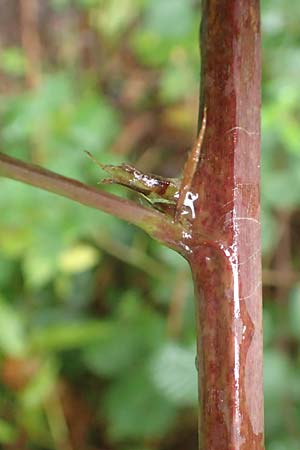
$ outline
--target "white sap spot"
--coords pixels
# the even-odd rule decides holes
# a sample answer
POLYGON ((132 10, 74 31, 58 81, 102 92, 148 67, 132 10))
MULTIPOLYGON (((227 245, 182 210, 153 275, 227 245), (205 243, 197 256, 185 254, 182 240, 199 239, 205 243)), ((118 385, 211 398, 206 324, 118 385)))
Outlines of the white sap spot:
POLYGON ((185 206, 191 210, 193 220, 195 217, 195 210, 194 203, 198 198, 198 193, 194 194, 190 191, 188 191, 185 197, 184 204, 183 202, 184 206, 185 206))
POLYGON ((192 251, 188 244, 192 237, 191 233, 184 231, 182 233, 183 242, 181 242, 181 246, 183 247, 186 252, 191 253, 192 253, 192 251))
POLYGON ((184 231, 183 230, 182 237, 185 239, 191 239, 192 237, 191 233, 184 231))
POLYGON ((225 134, 232 133, 230 132, 242 131, 246 133, 247 135, 252 136, 258 135, 259 133, 254 131, 250 131, 243 127, 235 126, 237 127, 234 127, 228 130, 225 134))
POLYGON ((246 339, 245 338, 245 333, 247 328, 245 324, 243 327, 243 334, 242 332, 243 336, 242 334, 242 340, 246 339))

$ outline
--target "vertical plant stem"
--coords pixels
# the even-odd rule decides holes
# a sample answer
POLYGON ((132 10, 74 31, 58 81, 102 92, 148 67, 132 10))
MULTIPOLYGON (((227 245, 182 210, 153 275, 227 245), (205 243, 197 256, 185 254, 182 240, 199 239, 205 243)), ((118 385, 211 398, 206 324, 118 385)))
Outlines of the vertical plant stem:
POLYGON ((189 244, 192 251, 189 257, 195 284, 197 304, 200 414, 199 430, 200 437, 199 450, 260 450, 264 449, 263 438, 262 353, 261 300, 260 207, 260 29, 258 0, 202 0, 201 50, 202 54, 201 118, 204 106, 207 110, 207 122, 201 158, 192 185, 192 190, 198 193, 200 199, 196 205, 197 214, 192 224, 189 244), (200 239, 199 230, 207 236, 207 240, 200 239))

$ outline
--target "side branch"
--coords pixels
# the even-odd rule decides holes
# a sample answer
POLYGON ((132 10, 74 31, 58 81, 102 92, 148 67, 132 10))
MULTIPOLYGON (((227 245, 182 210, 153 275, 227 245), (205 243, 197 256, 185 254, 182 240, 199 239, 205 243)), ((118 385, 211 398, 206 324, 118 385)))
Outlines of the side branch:
POLYGON ((131 201, 123 199, 82 183, 78 181, 55 173, 41 167, 26 163, 4 154, 0 152, 0 176, 16 180, 65 197, 87 206, 112 215, 120 219, 124 220, 141 228, 154 238, 162 242, 172 248, 179 250, 177 242, 179 242, 182 232, 182 228, 179 224, 175 224, 162 213, 146 208, 131 201))

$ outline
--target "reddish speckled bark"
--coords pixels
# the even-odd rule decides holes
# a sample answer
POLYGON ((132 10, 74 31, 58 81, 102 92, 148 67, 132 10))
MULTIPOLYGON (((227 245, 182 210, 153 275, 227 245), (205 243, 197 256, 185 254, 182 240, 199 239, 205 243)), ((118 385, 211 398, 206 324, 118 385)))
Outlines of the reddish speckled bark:
POLYGON ((191 225, 191 232, 185 241, 191 250, 189 258, 193 274, 197 298, 199 368, 200 420, 200 450, 260 450, 264 448, 263 438, 262 359, 260 228, 259 188, 260 174, 260 45, 259 0, 202 0, 203 18, 201 31, 202 51, 202 79, 201 112, 205 104, 207 111, 207 123, 201 159, 192 184, 192 191, 199 193, 199 200, 195 201, 196 217, 191 225))

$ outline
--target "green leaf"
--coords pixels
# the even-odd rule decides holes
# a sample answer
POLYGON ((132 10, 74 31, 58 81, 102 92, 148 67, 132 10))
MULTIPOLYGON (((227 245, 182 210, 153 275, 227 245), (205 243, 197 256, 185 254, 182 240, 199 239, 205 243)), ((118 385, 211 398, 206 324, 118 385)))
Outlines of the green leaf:
POLYGON ((82 3, 98 3, 98 8, 94 8, 94 18, 93 22, 100 31, 101 33, 107 35, 113 42, 117 37, 121 36, 124 31, 135 19, 139 11, 137 7, 137 0, 122 0, 122 5, 121 9, 119 0, 112 0, 108 1, 98 0, 78 0, 82 3))
POLYGON ((263 254, 264 254, 274 249, 277 244, 278 240, 278 225, 275 218, 265 206, 262 211, 261 217, 262 233, 262 250, 263 254))
POLYGON ((180 255, 172 250, 168 248, 163 246, 159 246, 157 249, 157 253, 159 254, 161 260, 166 264, 173 269, 177 269, 184 270, 188 268, 188 264, 186 260, 180 255))
POLYGON ((72 247, 65 250, 59 255, 58 260, 58 266, 61 271, 67 273, 77 273, 85 271, 95 266, 99 261, 100 256, 99 252, 96 248, 89 245, 83 244, 77 244, 72 247))
POLYGON ((83 350, 83 359, 88 368, 96 374, 104 376, 115 376, 129 370, 132 366, 137 365, 146 360, 158 346, 162 340, 164 335, 164 325, 162 320, 157 313, 152 311, 142 303, 143 299, 139 297, 137 292, 130 291, 121 296, 117 316, 114 321, 112 328, 112 333, 105 339, 83 350))
POLYGON ((23 264, 23 271, 25 279, 29 287, 34 288, 40 287, 50 281, 53 277, 56 272, 57 268, 56 259, 55 255, 48 254, 44 252, 40 252, 40 249, 36 249, 32 248, 32 250, 28 251, 24 259, 23 264))
POLYGON ((13 426, 6 421, 2 419, 0 419, 0 442, 3 444, 11 444, 15 441, 16 441, 18 433, 14 426, 13 426))
POLYGON ((265 352, 264 359, 264 389, 265 399, 267 403, 275 401, 275 402, 282 401, 283 396, 288 390, 288 386, 286 382, 290 377, 290 369, 289 362, 285 354, 278 351, 273 351, 269 350, 265 352))
POLYGON ((291 387, 290 383, 292 374, 289 361, 286 355, 282 352, 271 350, 266 350, 264 356, 264 390, 265 412, 265 424, 267 436, 272 437, 278 437, 285 433, 285 429, 286 425, 283 420, 282 411, 282 405, 290 401, 288 400, 291 387))
POLYGON ((104 340, 86 348, 83 352, 83 360, 86 366, 95 374, 105 376, 113 376, 124 371, 129 369, 140 354, 141 346, 137 334, 133 328, 128 328, 121 324, 115 324, 113 332, 109 339, 104 340))
POLYGON ((71 4, 72 0, 51 0, 51 3, 54 9, 57 9, 59 11, 63 9, 68 7, 71 4))
MULTIPOLYGON (((75 143, 77 148, 86 149, 92 152, 95 151, 107 151, 112 142, 113 139, 117 134, 119 130, 119 125, 118 116, 115 110, 101 97, 95 92, 86 92, 77 104, 70 121, 68 133, 73 142, 75 143)), ((82 152, 82 158, 85 158, 84 154, 82 152)), ((94 156, 98 158, 99 154, 94 156)))
POLYGON ((288 436, 284 439, 284 438, 279 439, 275 441, 270 441, 272 442, 268 443, 268 450, 299 450, 299 440, 289 439, 288 436))
POLYGON ((266 175, 264 175, 264 183, 268 188, 265 190, 263 200, 267 203, 269 207, 274 207, 278 209, 287 209, 295 207, 300 205, 300 178, 298 175, 297 171, 291 168, 288 170, 274 170, 266 175), (293 189, 290 187, 293 186, 293 189))
POLYGON ((51 130, 51 124, 58 115, 65 114, 69 114, 72 109, 73 86, 69 78, 63 74, 57 74, 55 75, 46 77, 38 89, 34 91, 28 92, 12 101, 6 115, 6 124, 2 131, 4 139, 10 144, 18 140, 26 139, 37 136, 37 129, 39 138, 42 142, 46 141, 51 130))
POLYGON ((68 350, 76 348, 80 348, 90 343, 105 339, 111 334, 111 323, 99 320, 90 320, 88 321, 83 321, 75 323, 74 322, 48 326, 42 329, 35 329, 30 336, 31 347, 36 351, 57 351, 68 350))
POLYGON ((167 343, 159 350, 151 362, 150 369, 151 377, 158 390, 170 401, 180 406, 196 406, 198 398, 197 375, 195 364, 196 350, 194 345, 189 348, 185 348, 175 343, 167 343))
POLYGON ((149 2, 148 6, 145 13, 145 29, 150 31, 154 34, 166 37, 178 38, 190 33, 193 28, 194 18, 195 18, 192 0, 187 0, 184 2, 181 0, 160 0, 159 2, 153 1, 149 2))
POLYGON ((108 433, 113 440, 154 438, 167 432, 173 424, 176 416, 176 410, 173 405, 166 400, 157 390, 150 381, 148 374, 142 369, 132 371, 122 378, 119 382, 112 385, 105 396, 105 402, 104 406, 105 416, 109 423, 108 433))
POLYGON ((15 356, 20 356, 24 355, 27 346, 26 343, 24 326, 22 318, 13 307, 6 303, 4 299, 0 295, 0 350, 5 354, 15 356))
POLYGON ((179 48, 175 50, 177 53, 176 64, 170 64, 164 72, 163 72, 160 84, 160 95, 162 100, 166 103, 179 101, 188 97, 190 94, 193 85, 196 89, 197 82, 196 75, 190 63, 187 59, 187 53, 184 48, 179 48), (190 86, 189 90, 186 89, 186 86, 190 86), (177 58, 179 61, 178 63, 177 58))
POLYGON ((300 285, 296 284, 291 291, 289 296, 288 311, 289 322, 288 327, 289 333, 300 341, 300 285))
POLYGON ((17 47, 9 47, 3 49, 0 53, 0 68, 5 72, 10 75, 17 76, 22 76, 25 72, 26 60, 22 49, 17 47))
POLYGON ((266 347, 272 344, 274 337, 275 339, 276 333, 275 326, 273 317, 272 316, 270 309, 266 308, 264 308, 263 315, 263 337, 264 347, 266 347))
POLYGON ((43 407, 44 403, 48 396, 52 393, 55 388, 57 378, 58 374, 58 367, 56 361, 50 358, 44 362, 35 376, 31 380, 31 381, 21 393, 20 396, 20 400, 23 408, 33 409, 37 407, 43 407))

